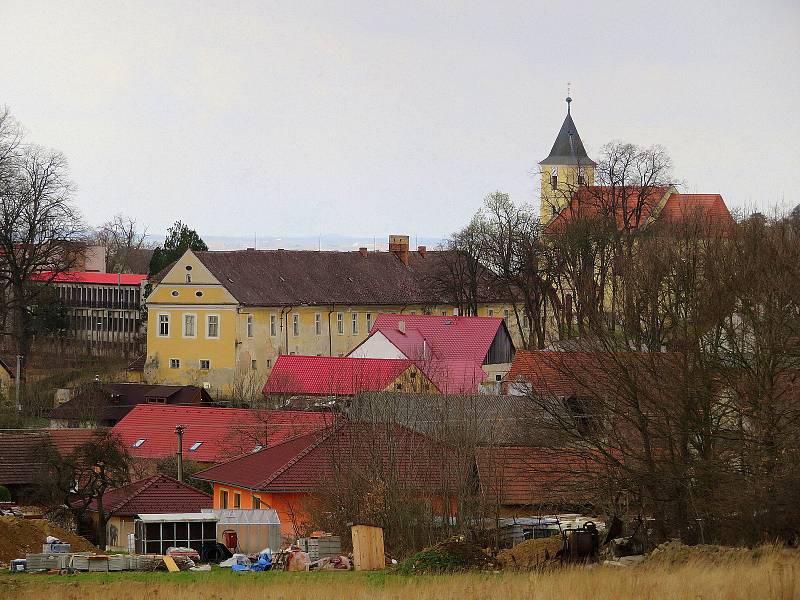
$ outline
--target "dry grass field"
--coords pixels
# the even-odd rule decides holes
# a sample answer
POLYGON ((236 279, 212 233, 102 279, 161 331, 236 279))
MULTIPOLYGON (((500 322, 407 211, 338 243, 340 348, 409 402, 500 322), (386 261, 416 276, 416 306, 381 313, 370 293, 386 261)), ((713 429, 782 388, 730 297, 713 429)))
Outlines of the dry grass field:
POLYGON ((800 558, 796 552, 769 553, 757 560, 735 560, 723 565, 692 563, 684 565, 644 565, 626 568, 615 567, 575 568, 539 573, 469 573, 449 575, 404 576, 392 573, 234 573, 217 569, 210 573, 139 573, 85 574, 61 577, 49 575, 0 575, 0 598, 19 600, 38 600, 42 598, 80 600, 181 600, 246 598, 250 600, 269 599, 323 598, 355 600, 501 599, 566 600, 578 599, 603 600, 638 600, 659 599, 682 600, 797 600, 800 596, 800 558))

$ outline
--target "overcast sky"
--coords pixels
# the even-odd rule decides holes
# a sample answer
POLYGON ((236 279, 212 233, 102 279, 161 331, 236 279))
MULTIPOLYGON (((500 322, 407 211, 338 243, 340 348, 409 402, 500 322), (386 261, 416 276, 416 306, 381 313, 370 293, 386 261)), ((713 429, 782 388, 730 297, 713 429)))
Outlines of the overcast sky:
POLYGON ((800 162, 800 3, 792 0, 697 2, 588 1, 560 2, 237 2, 45 2, 2 0, 0 7, 0 104, 7 104, 27 129, 31 140, 61 150, 69 159, 78 203, 90 223, 97 225, 117 212, 131 215, 158 234, 179 218, 206 235, 314 235, 326 233, 367 236, 401 233, 420 236, 444 236, 463 225, 488 193, 503 189, 519 202, 538 202, 537 162, 547 155, 565 114, 566 81, 572 82, 573 117, 591 157, 610 139, 665 146, 688 192, 721 192, 731 208, 799 203, 796 181, 800 162))

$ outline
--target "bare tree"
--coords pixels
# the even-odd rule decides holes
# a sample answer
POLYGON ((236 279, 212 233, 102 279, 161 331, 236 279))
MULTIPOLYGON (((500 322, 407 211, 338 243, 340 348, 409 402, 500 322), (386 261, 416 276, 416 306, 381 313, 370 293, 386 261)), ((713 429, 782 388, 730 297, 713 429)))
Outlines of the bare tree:
POLYGON ((140 229, 135 219, 118 214, 101 226, 95 234, 95 241, 107 248, 106 263, 106 271, 117 273, 146 273, 149 266, 149 256, 143 256, 142 250, 151 249, 146 240, 147 232, 147 227, 140 229))
POLYGON ((28 358, 33 340, 33 315, 36 304, 49 290, 58 274, 71 269, 81 257, 85 244, 85 232, 80 215, 71 201, 73 185, 69 178, 66 161, 60 153, 22 142, 20 129, 7 110, 0 114, 0 254, 2 262, 0 280, 5 290, 6 309, 11 313, 18 354, 28 358))

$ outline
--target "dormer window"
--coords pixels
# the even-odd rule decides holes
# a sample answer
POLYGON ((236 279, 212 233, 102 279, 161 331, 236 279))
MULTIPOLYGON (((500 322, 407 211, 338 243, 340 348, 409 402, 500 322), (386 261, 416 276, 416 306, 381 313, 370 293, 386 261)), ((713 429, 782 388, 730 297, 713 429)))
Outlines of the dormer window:
POLYGON ((135 441, 132 445, 133 448, 138 448, 142 446, 145 442, 147 438, 140 438, 135 441))
POLYGON ((196 441, 191 447, 190 445, 189 451, 192 452, 196 451, 200 448, 203 443, 203 441, 196 441))

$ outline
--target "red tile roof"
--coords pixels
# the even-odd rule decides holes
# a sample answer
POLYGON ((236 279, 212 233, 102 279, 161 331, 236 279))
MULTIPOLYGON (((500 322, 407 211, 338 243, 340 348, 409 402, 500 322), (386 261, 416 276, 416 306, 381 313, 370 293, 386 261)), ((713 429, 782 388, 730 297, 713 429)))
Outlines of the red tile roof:
POLYGON ((185 459, 203 462, 219 462, 251 450, 259 444, 273 444, 317 430, 330 424, 336 417, 328 413, 259 410, 227 408, 176 406, 145 404, 137 406, 113 428, 133 456, 139 458, 157 458, 174 455, 177 450, 176 425, 185 425, 183 441, 185 459), (189 450, 198 440, 203 442, 195 451, 189 450), (132 448, 133 444, 140 439, 146 440, 137 448, 132 448))
MULTIPOLYGON (((158 474, 113 490, 106 492, 103 497, 104 511, 119 516, 133 516, 143 514, 151 514, 185 512, 201 512, 203 508, 213 508, 213 501, 212 496, 166 475, 158 474)), ((88 510, 97 511, 97 500, 93 500, 88 510)))
POLYGON ((725 228, 733 228, 735 222, 722 197, 718 194, 671 194, 658 216, 658 223, 676 224, 688 219, 697 218, 709 225, 725 228))
POLYGON ((125 286, 139 285, 148 278, 146 274, 125 274, 109 273, 87 272, 64 272, 56 273, 44 271, 31 276, 31 280, 42 281, 53 281, 59 283, 75 283, 109 285, 127 285, 125 286))
POLYGON ((287 355, 280 355, 276 361, 263 390, 264 395, 273 394, 338 395, 350 396, 363 391, 382 391, 413 365, 411 360, 287 355))
POLYGON ((566 396, 592 396, 617 387, 619 377, 629 369, 635 369, 636 377, 655 377, 657 372, 667 372, 682 363, 681 355, 676 353, 644 352, 640 353, 630 352, 621 353, 574 351, 535 351, 519 350, 510 369, 504 380, 509 393, 525 393, 532 389, 537 395, 557 397, 566 396))
POLYGON ((493 501, 503 505, 527 505, 576 504, 588 499, 590 495, 586 488, 590 473, 598 471, 598 465, 584 452, 576 450, 527 447, 481 447, 476 449, 476 462, 481 491, 493 501))
POLYGON ((462 478, 451 449, 425 436, 399 425, 346 422, 341 422, 334 427, 285 442, 232 460, 195 474, 200 479, 233 485, 252 490, 278 492, 315 492, 323 482, 332 479, 336 468, 351 468, 373 472, 377 469, 391 470, 407 489, 442 491, 449 486, 455 486, 462 478))
POLYGON ((587 186, 579 189, 574 195, 569 205, 560 211, 547 226, 546 231, 550 233, 559 233, 570 220, 578 218, 593 218, 613 216, 619 230, 643 228, 653 222, 674 224, 684 220, 689 216, 700 217, 710 225, 717 227, 732 227, 735 223, 722 197, 718 194, 679 194, 672 188, 665 187, 641 188, 637 187, 615 188, 600 186, 587 186))

